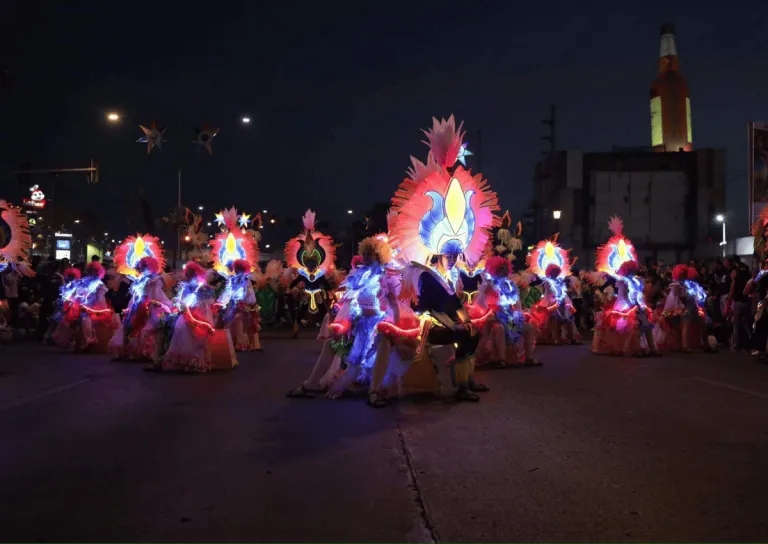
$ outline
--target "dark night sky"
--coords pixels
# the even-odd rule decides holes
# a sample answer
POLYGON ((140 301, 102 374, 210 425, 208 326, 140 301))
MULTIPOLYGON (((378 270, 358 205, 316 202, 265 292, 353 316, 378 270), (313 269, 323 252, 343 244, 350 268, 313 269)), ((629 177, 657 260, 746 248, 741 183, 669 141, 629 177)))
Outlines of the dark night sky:
POLYGON ((657 69, 660 23, 675 22, 682 70, 691 87, 695 146, 728 148, 729 213, 746 229, 746 122, 766 119, 768 5, 758 2, 705 3, 648 1, 624 6, 619 2, 344 2, 208 2, 204 3, 40 2, 25 0, 0 7, 0 28, 3 38, 0 60, 11 71, 12 89, 0 99, 5 140, 0 151, 0 183, 14 201, 25 192, 7 172, 28 160, 37 167, 85 165, 92 155, 102 166, 102 184, 88 187, 79 176, 60 179, 61 204, 99 206, 106 227, 120 235, 128 233, 127 217, 139 217, 134 188, 144 187, 157 214, 166 213, 176 202, 176 168, 184 170, 184 202, 188 205, 206 204, 209 210, 233 203, 251 212, 264 208, 283 216, 298 217, 308 205, 317 208, 321 219, 346 220, 346 208, 361 210, 392 195, 408 164, 408 155, 426 158, 419 129, 428 127, 432 116, 456 115, 470 132, 482 128, 482 167, 502 202, 517 217, 530 200, 532 170, 544 147, 542 119, 553 101, 560 107, 558 136, 560 149, 607 150, 613 145, 649 145, 648 91, 657 69), (147 156, 136 125, 154 120, 168 128, 164 150, 147 156), (221 129, 212 158, 192 144, 193 126, 205 123, 221 129), (107 125, 103 117, 108 109, 120 109, 129 119, 121 127, 107 125), (243 113, 253 116, 252 127, 238 124, 243 113))

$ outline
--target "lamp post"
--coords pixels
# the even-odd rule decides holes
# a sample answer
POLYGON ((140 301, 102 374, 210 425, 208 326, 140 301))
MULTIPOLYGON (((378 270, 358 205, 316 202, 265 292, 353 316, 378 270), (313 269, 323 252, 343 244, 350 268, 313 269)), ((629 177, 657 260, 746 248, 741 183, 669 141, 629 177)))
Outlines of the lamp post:
POLYGON ((722 214, 718 214, 715 218, 718 223, 719 221, 722 225, 722 240, 719 245, 722 247, 722 257, 726 257, 726 248, 727 244, 726 229, 726 217, 722 214))
POLYGON ((552 214, 553 218, 555 221, 555 227, 556 233, 559 233, 560 229, 560 221, 562 213, 561 210, 553 210, 552 214))

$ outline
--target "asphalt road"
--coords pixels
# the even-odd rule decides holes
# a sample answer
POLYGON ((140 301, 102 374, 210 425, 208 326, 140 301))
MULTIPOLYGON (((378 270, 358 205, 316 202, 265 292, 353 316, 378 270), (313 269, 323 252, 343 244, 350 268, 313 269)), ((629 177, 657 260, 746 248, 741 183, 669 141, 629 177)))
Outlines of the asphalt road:
POLYGON ((0 346, 0 541, 329 541, 450 542, 465 541, 768 541, 768 368, 743 355, 720 354, 652 359, 617 359, 590 355, 587 347, 542 348, 544 367, 478 373, 492 389, 478 405, 408 400, 384 410, 369 409, 362 400, 288 400, 283 393, 306 376, 319 350, 315 341, 264 338, 265 352, 241 355, 241 366, 232 372, 200 376, 160 375, 142 372, 141 365, 110 362, 107 356, 75 356, 32 344, 0 346))

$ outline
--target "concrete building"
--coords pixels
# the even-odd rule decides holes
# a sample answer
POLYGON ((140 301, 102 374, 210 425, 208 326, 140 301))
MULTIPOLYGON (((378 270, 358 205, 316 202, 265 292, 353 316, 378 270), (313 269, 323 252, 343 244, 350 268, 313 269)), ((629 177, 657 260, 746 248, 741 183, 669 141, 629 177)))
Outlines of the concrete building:
POLYGON ((582 267, 589 268, 593 265, 595 249, 610 237, 607 227, 610 216, 617 215, 624 220, 624 233, 633 241, 641 259, 651 257, 670 263, 685 261, 692 257, 702 258, 719 255, 720 225, 715 223, 714 216, 725 211, 725 150, 704 149, 690 152, 654 152, 637 150, 585 153, 578 151, 561 151, 537 165, 534 177, 534 228, 538 239, 546 238, 559 231, 563 245, 573 249, 573 254, 580 257, 582 267))

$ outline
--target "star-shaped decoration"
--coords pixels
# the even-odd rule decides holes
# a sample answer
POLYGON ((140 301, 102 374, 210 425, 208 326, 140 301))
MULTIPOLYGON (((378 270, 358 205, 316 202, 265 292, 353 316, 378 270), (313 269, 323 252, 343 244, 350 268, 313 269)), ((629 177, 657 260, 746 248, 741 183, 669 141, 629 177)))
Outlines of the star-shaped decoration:
POLYGON ((466 166, 466 156, 470 156, 475 154, 468 150, 466 143, 463 143, 460 148, 457 159, 462 165, 462 166, 466 166))
POLYGON ((197 138, 195 142, 200 145, 212 156, 212 144, 213 140, 217 135, 221 129, 211 129, 205 124, 202 129, 194 128, 197 134, 197 138))
POLYGON ((216 213, 215 216, 215 221, 216 221, 218 225, 225 225, 225 223, 226 223, 222 213, 216 213))
POLYGON ((250 219, 250 215, 244 213, 239 216, 238 223, 238 225, 242 227, 247 227, 251 220, 250 219))
POLYGON ((150 128, 140 125, 139 126, 145 135, 136 141, 142 143, 147 143, 147 153, 149 154, 155 146, 159 149, 162 149, 163 136, 165 132, 165 129, 161 130, 157 128, 156 123, 153 121, 150 128))

